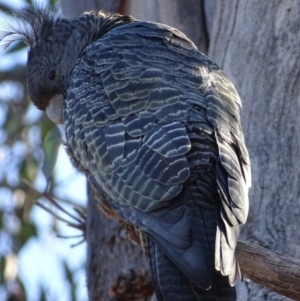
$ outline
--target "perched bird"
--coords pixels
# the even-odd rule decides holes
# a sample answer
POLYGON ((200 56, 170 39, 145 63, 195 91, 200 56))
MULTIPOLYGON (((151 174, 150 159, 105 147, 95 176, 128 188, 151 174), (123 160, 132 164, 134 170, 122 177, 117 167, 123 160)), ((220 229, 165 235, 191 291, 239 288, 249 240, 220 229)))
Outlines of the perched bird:
POLYGON ((11 38, 6 45, 19 38, 29 44, 27 71, 29 93, 33 102, 39 109, 44 110, 53 121, 65 125, 66 147, 74 166, 85 174, 97 193, 104 195, 103 208, 107 215, 115 215, 136 229, 146 241, 157 300, 165 301, 236 300, 233 286, 239 273, 235 252, 240 227, 246 220, 248 212, 248 189, 250 185, 250 163, 242 132, 240 120, 240 99, 233 85, 216 64, 197 50, 196 46, 181 32, 166 25, 136 20, 132 17, 95 11, 86 13, 75 19, 52 16, 50 12, 41 8, 28 8, 18 12, 16 16, 28 25, 14 29, 4 34, 11 38))

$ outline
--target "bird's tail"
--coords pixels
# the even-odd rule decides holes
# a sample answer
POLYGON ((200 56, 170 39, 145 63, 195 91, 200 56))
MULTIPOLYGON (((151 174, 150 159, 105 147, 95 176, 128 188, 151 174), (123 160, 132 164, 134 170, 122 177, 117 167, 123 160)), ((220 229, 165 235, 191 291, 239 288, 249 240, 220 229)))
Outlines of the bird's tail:
POLYGON ((156 244, 149 240, 149 255, 152 274, 157 300, 158 301, 236 301, 236 295, 235 288, 229 285, 228 277, 222 276, 219 272, 215 271, 213 275, 212 286, 209 290, 205 290, 191 283, 188 279, 159 248, 156 244))

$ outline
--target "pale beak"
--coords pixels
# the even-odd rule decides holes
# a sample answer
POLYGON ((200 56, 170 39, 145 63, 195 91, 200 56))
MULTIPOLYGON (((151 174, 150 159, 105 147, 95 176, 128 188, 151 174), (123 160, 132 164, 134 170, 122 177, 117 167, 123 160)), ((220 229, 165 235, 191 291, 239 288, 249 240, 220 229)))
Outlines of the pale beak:
POLYGON ((59 94, 52 98, 49 104, 46 109, 46 113, 49 118, 55 123, 59 124, 63 124, 64 123, 63 116, 63 108, 64 100, 62 94, 59 94))

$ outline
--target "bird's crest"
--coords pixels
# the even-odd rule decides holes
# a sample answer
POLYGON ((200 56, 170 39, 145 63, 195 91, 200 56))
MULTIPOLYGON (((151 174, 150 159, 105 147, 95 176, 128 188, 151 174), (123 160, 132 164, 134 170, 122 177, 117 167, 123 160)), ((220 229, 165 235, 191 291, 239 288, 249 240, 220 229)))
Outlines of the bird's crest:
POLYGON ((8 13, 14 20, 6 20, 0 24, 2 28, 0 35, 1 46, 6 50, 13 42, 17 41, 21 41, 25 43, 30 46, 33 46, 42 36, 45 31, 56 21, 55 17, 51 14, 49 9, 39 6, 29 7, 16 11, 8 11, 8 13))

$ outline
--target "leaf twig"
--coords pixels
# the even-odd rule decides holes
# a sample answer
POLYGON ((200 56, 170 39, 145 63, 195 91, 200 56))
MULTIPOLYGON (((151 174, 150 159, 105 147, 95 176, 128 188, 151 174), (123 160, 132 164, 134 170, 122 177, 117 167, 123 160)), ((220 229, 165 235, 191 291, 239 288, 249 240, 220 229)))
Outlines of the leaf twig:
POLYGON ((62 217, 55 212, 51 209, 39 201, 35 201, 35 204, 49 213, 56 218, 56 219, 66 223, 69 226, 73 228, 78 229, 84 233, 82 235, 74 236, 70 236, 66 237, 58 235, 58 237, 65 238, 84 237, 82 238, 84 239, 70 247, 74 247, 84 242, 86 238, 86 216, 82 209, 81 208, 73 207, 74 211, 79 215, 77 216, 73 214, 72 214, 65 209, 46 191, 42 192, 35 188, 30 182, 25 179, 22 179, 22 182, 40 195, 47 199, 48 201, 62 212, 75 221, 76 222, 72 222, 62 217))

